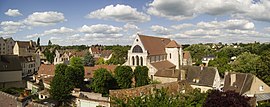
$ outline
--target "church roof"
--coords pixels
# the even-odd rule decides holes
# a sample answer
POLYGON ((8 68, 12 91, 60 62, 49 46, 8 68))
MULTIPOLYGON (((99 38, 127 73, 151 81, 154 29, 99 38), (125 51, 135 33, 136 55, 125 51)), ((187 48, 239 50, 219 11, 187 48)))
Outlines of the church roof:
POLYGON ((177 67, 169 61, 167 60, 163 61, 161 61, 152 63, 150 64, 158 70, 165 69, 171 69, 177 67))
POLYGON ((152 36, 138 35, 144 47, 149 53, 149 55, 159 55, 166 54, 165 48, 167 44, 171 42, 172 41, 168 38, 154 37, 152 36))
POLYGON ((166 48, 178 48, 182 47, 178 44, 177 43, 176 41, 172 40, 173 41, 169 42, 170 43, 166 45, 166 48))

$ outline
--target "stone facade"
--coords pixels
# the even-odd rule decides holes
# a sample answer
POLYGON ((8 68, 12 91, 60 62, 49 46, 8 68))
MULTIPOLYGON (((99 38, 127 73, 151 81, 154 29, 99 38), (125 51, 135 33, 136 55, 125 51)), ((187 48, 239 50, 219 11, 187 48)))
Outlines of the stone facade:
POLYGON ((15 44, 15 42, 12 38, 8 38, 4 39, 5 38, 0 37, 0 55, 12 55, 13 53, 13 48, 15 44))

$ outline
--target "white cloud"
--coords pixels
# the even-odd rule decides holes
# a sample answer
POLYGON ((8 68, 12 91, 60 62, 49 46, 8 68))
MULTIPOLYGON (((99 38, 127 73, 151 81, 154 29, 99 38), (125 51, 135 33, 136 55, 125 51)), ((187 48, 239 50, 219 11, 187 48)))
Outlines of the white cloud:
POLYGON ((151 30, 156 33, 162 35, 167 35, 171 33, 170 30, 171 32, 171 30, 162 26, 158 25, 153 25, 152 27, 151 25, 151 30))
POLYGON ((173 28, 177 30, 181 30, 184 29, 195 26, 193 24, 185 23, 184 24, 174 25, 170 26, 173 28))
POLYGON ((62 27, 58 29, 53 29, 45 31, 44 30, 44 35, 61 35, 70 34, 76 31, 72 30, 74 29, 63 27, 62 27))
POLYGON ((24 24, 20 22, 8 21, 3 21, 3 23, 2 21, 0 25, 2 30, 0 34, 1 35, 10 35, 14 34, 19 31, 26 26, 22 25, 24 24))
POLYGON ((128 23, 124 25, 124 29, 127 30, 131 30, 136 31, 140 30, 139 27, 134 24, 128 23))
POLYGON ((26 38, 34 38, 42 36, 42 34, 34 33, 36 34, 27 35, 26 38))
POLYGON ((95 24, 97 25, 86 26, 88 25, 83 25, 79 30, 80 32, 87 33, 95 33, 100 34, 98 33, 107 34, 116 34, 118 33, 123 29, 119 27, 115 27, 111 25, 101 24, 95 24))
POLYGON ((149 4, 148 7, 147 11, 149 14, 167 18, 168 19, 173 20, 177 20, 177 21, 194 17, 201 14, 220 15, 225 15, 232 14, 232 17, 243 18, 248 18, 260 21, 270 21, 270 13, 269 15, 270 8, 270 1, 268 0, 261 0, 258 2, 253 2, 250 0, 198 0, 155 0, 149 4))
POLYGON ((264 27, 264 31, 268 33, 270 33, 270 27, 266 27, 265 29, 264 27))
POLYGON ((4 13, 6 14, 6 15, 14 17, 18 16, 22 16, 22 14, 18 11, 20 10, 14 9, 8 9, 8 11, 4 13))
POLYGON ((119 4, 115 5, 109 5, 104 8, 94 11, 90 13, 85 17, 90 18, 95 18, 99 19, 114 20, 120 22, 129 22, 134 23, 141 22, 145 22, 150 20, 150 16, 145 14, 141 12, 138 12, 136 8, 133 8, 128 5, 122 5, 119 4))
POLYGON ((195 30, 189 30, 184 32, 185 35, 194 36, 218 36, 222 33, 221 32, 220 30, 207 30, 201 29, 197 29, 195 30))
POLYGON ((54 25, 54 24, 62 22, 66 20, 63 13, 51 11, 47 11, 49 12, 35 12, 27 17, 24 21, 27 25, 36 26, 43 26, 54 25))
POLYGON ((196 23, 198 24, 196 25, 200 28, 209 29, 236 29, 247 30, 251 30, 255 28, 255 27, 254 23, 247 20, 241 19, 231 19, 233 20, 219 21, 203 22, 196 23))

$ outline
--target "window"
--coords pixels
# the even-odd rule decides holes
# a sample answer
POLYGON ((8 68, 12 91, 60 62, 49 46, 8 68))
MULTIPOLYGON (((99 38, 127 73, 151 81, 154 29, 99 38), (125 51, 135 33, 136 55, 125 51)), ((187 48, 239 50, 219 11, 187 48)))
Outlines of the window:
POLYGON ((143 52, 141 47, 138 45, 134 46, 134 47, 132 51, 134 53, 142 53, 143 52))
POLYGON ((140 57, 141 62, 141 66, 143 66, 143 59, 144 58, 140 57))
POLYGON ((133 55, 132 57, 132 64, 134 67, 135 64, 135 60, 133 55))
POLYGON ((264 87, 262 85, 259 87, 259 91, 264 91, 264 87))
POLYGON ((171 60, 171 54, 170 52, 169 57, 171 60))
POLYGON ((139 65, 139 56, 136 56, 136 65, 139 65))

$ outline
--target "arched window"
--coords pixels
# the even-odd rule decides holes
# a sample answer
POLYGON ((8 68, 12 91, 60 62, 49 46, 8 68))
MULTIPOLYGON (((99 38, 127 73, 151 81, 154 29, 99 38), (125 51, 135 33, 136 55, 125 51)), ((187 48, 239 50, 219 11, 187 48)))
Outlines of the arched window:
POLYGON ((144 58, 140 57, 141 62, 141 66, 143 66, 143 59, 144 58))
POLYGON ((136 56, 136 65, 139 65, 139 56, 136 56))
POLYGON ((132 51, 134 53, 142 53, 143 52, 141 47, 138 45, 134 46, 134 47, 132 51))
POLYGON ((135 60, 133 55, 132 58, 132 65, 135 65, 135 60))

